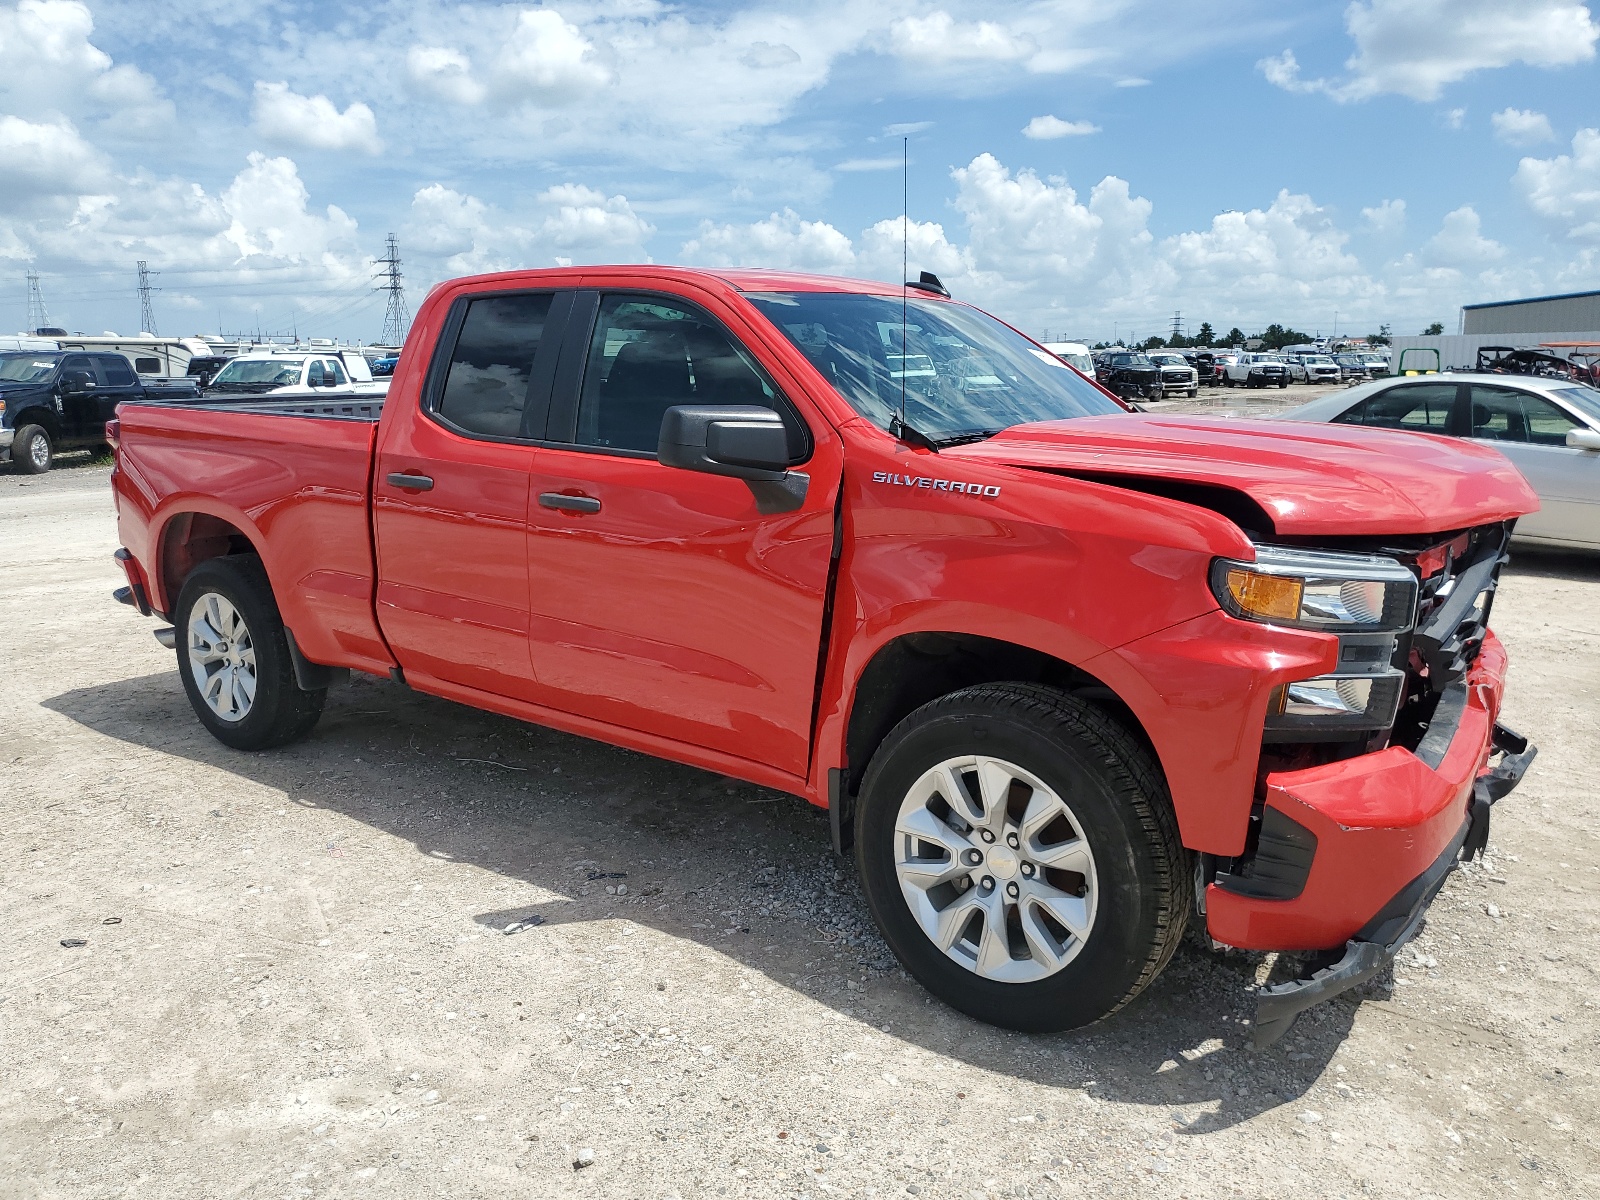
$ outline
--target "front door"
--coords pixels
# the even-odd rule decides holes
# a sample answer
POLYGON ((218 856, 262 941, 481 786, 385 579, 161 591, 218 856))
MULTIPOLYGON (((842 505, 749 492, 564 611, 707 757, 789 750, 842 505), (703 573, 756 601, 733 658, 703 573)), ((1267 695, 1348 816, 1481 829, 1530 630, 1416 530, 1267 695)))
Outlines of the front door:
POLYGON ((97 437, 98 404, 97 393, 99 379, 92 359, 86 354, 72 354, 63 359, 57 393, 58 415, 61 426, 61 436, 59 440, 62 444, 81 444, 97 437))
POLYGON ((583 293, 584 329, 575 320, 552 405, 548 440, 535 459, 529 545, 530 631, 534 666, 546 704, 598 720, 775 766, 798 777, 806 773, 842 451, 836 435, 815 419, 809 429, 763 365, 719 321, 686 300, 658 295, 583 293), (776 500, 758 484, 662 466, 655 453, 663 412, 673 404, 755 404, 778 410, 790 426, 793 460, 810 479, 802 502, 776 500))
POLYGON ((1600 454, 1566 445, 1567 432, 1586 427, 1547 398, 1515 388, 1473 382, 1469 386, 1470 437, 1498 449, 1518 467, 1540 498, 1540 511, 1519 519, 1516 533, 1530 537, 1600 544, 1600 507, 1593 498, 1600 493, 1600 454))
POLYGON ((556 355, 571 300, 570 293, 546 291, 471 295, 455 302, 438 342, 440 349, 421 387, 390 393, 385 403, 421 405, 420 419, 383 423, 372 487, 378 568, 377 609, 380 624, 400 666, 419 684, 432 679, 512 698, 533 699, 533 673, 529 655, 527 549, 530 472, 536 431, 541 433, 556 355))

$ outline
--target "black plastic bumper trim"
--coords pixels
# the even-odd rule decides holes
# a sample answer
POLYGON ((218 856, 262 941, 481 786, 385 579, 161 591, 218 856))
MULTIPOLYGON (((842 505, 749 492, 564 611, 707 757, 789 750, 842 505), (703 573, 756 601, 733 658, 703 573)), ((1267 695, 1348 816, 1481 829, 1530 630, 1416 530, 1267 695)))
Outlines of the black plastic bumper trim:
POLYGON ((1304 889, 1317 850, 1317 839, 1314 833, 1269 804, 1262 813, 1257 845, 1253 853, 1242 861, 1235 872, 1218 872, 1214 880, 1218 886, 1235 894, 1257 899, 1289 900, 1298 897, 1304 889))
POLYGON ((848 772, 841 768, 833 768, 828 771, 828 807, 830 830, 834 853, 843 856, 853 848, 854 840, 855 796, 849 791, 848 772))

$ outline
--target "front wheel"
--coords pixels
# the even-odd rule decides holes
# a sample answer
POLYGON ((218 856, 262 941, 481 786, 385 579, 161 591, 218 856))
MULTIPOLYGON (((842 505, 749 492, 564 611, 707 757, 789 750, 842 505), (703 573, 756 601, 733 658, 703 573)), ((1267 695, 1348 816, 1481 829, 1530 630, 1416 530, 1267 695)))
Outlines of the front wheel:
POLYGON ((210 559, 195 567, 183 585, 174 615, 180 674, 191 704, 203 725, 222 743, 239 750, 260 750, 282 745, 303 736, 318 722, 327 690, 303 691, 296 684, 285 631, 263 564, 253 554, 210 559))
POLYGON ((1087 1025, 1118 1010, 1147 986, 1167 963, 1183 934, 1191 901, 1185 859, 1165 783, 1149 752, 1103 711, 1056 690, 1031 684, 1009 683, 972 687, 932 701, 901 721, 874 755, 862 786, 856 833, 857 860, 869 906, 890 947, 907 969, 941 1000, 979 1020, 1031 1032, 1057 1031, 1087 1025))
POLYGON ((1281 380, 1278 385, 1280 389, 1284 389, 1288 387, 1288 380, 1281 380))
POLYGON ((12 460, 21 472, 27 474, 41 474, 49 470, 53 462, 53 448, 48 432, 41 426, 30 424, 16 430, 11 449, 12 460))

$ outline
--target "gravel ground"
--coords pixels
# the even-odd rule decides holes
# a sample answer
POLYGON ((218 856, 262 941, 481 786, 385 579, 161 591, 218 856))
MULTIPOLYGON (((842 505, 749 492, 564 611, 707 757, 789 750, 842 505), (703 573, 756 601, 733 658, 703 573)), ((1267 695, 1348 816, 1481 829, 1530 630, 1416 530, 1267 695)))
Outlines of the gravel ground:
POLYGON ((0 473, 0 651, 10 668, 0 695, 0 1195, 38 1197, 557 1196, 664 1197, 1449 1196, 1597 1195, 1597 845, 1594 796, 1600 709, 1600 559, 1527 553, 1510 568, 1495 613, 1515 662, 1507 717, 1542 749, 1525 785, 1498 809, 1489 861, 1453 878, 1394 973, 1303 1018, 1290 1037, 1265 1053, 1249 1049, 1247 985, 1269 964, 1187 945, 1150 991, 1114 1019, 1075 1035, 1023 1036, 987 1028, 941 1007, 900 973, 873 931, 850 870, 829 853, 825 815, 789 797, 365 680, 336 691, 310 740, 267 755, 230 752, 201 731, 149 623, 113 603, 115 531, 104 466, 66 462, 44 478, 0 473))

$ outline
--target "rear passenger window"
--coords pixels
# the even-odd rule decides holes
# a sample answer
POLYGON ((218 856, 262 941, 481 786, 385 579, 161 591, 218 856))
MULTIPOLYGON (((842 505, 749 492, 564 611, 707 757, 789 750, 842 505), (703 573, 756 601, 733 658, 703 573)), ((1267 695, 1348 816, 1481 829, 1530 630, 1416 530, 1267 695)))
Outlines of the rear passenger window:
POLYGON ((324 385, 325 377, 325 372, 322 360, 313 360, 310 364, 307 376, 307 385, 311 387, 319 387, 324 385))
MULTIPOLYGON (((120 356, 107 356, 99 360, 105 382, 109 386, 131 386, 137 381, 127 360, 120 356)), ((150 362, 154 363, 157 361, 151 358, 150 362)))
POLYGON ((716 321, 689 306, 655 298, 615 295, 603 299, 591 343, 579 402, 577 445, 656 453, 665 409, 682 404, 753 405, 777 410, 788 429, 791 461, 802 461, 809 451, 806 431, 765 373, 716 321))
POLYGON ((138 373, 146 375, 159 375, 161 371, 161 363, 159 359, 150 357, 141 357, 134 360, 134 367, 138 373))
POLYGON ((1413 385, 1392 389, 1370 398, 1357 408, 1341 416, 1339 420, 1345 423, 1359 423, 1367 426, 1443 434, 1448 432, 1449 416, 1455 400, 1457 386, 1451 382, 1413 385))
POLYGON ((435 410, 443 419, 465 431, 499 437, 520 436, 533 367, 552 300, 552 293, 481 297, 470 301, 435 410))

